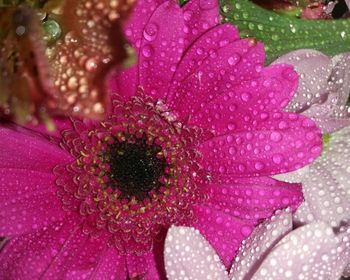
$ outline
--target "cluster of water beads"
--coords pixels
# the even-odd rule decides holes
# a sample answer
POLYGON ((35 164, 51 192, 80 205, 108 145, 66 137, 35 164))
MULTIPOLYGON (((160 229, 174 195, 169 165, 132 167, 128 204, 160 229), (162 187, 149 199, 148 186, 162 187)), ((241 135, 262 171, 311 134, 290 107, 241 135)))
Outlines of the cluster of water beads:
MULTIPOLYGON (((108 1, 91 1, 87 0, 74 2, 74 7, 64 7, 65 16, 62 20, 62 24, 68 29, 61 39, 56 42, 52 47, 48 49, 47 53, 53 64, 55 85, 59 92, 56 102, 61 110, 66 111, 70 110, 77 115, 88 115, 91 117, 101 117, 105 112, 105 73, 111 66, 114 63, 124 56, 123 46, 114 46, 114 39, 120 39, 121 35, 117 32, 111 37, 110 29, 117 29, 117 24, 122 15, 118 12, 127 10, 131 3, 125 2, 120 3, 114 0, 108 1), (74 12, 65 11, 69 9, 74 12)), ((52 22, 48 22, 48 28, 56 26, 52 22)), ((53 103, 49 106, 58 106, 53 103)))
POLYGON ((25 119, 20 121, 37 123, 39 119, 48 119, 48 115, 66 114, 70 113, 75 116, 101 119, 106 114, 106 80, 112 67, 122 61, 126 56, 120 24, 124 17, 130 9, 133 1, 123 1, 107 0, 101 1, 86 0, 82 1, 62 1, 58 10, 49 8, 36 11, 28 6, 22 5, 6 8, 1 11, 3 16, 1 24, 4 29, 10 29, 7 36, 2 42, 1 48, 3 63, 5 70, 3 91, 15 92, 5 98, 6 114, 21 117, 21 112, 25 119), (17 67, 11 67, 12 63, 17 67))

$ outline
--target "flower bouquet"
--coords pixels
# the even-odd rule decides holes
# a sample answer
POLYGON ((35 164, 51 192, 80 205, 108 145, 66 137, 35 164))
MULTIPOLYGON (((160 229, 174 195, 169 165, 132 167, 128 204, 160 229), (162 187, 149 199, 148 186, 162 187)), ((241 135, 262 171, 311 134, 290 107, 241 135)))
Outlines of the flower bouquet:
POLYGON ((16 280, 29 279, 184 279, 274 279, 340 279, 350 275, 350 111, 347 105, 350 92, 350 3, 346 1, 220 0, 122 0, 1 0, 0 8, 0 279, 16 280))

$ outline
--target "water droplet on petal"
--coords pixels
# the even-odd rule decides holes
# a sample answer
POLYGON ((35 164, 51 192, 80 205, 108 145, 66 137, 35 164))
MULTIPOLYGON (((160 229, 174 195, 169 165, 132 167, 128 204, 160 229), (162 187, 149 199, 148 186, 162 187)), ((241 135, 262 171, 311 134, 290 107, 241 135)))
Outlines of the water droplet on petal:
POLYGON ((250 100, 251 96, 249 93, 242 93, 241 97, 243 101, 248 102, 250 100))
POLYGON ((233 54, 232 56, 227 59, 229 60, 227 60, 229 65, 233 66, 237 64, 240 60, 240 55, 236 54, 233 54))
POLYGON ((264 168, 264 164, 261 162, 256 162, 254 166, 256 170, 262 170, 264 168))
POLYGON ((154 23, 149 23, 146 27, 143 33, 144 38, 148 41, 154 41, 156 39, 158 32, 158 26, 154 23))
POLYGON ((145 45, 144 47, 143 45, 142 51, 142 55, 147 58, 151 57, 153 54, 153 49, 151 45, 145 45))
POLYGON ((276 131, 275 131, 271 133, 270 138, 272 141, 277 142, 281 141, 282 139, 282 134, 276 131))
POLYGON ((272 157, 274 163, 276 164, 280 164, 281 163, 283 159, 282 155, 278 154, 273 155, 273 159, 272 157))

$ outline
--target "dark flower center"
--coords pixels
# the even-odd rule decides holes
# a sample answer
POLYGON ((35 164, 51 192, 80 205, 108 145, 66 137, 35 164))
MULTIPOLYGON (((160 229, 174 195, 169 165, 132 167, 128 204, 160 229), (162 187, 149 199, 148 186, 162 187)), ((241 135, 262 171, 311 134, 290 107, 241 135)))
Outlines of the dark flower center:
POLYGON ((147 143, 145 138, 137 139, 131 142, 124 141, 120 143, 117 139, 110 147, 109 152, 110 178, 112 182, 111 188, 115 189, 117 188, 122 192, 122 196, 128 198, 135 197, 140 200, 148 197, 148 193, 153 190, 157 191, 161 186, 162 184, 160 179, 165 175, 165 170, 167 163, 164 157, 160 155, 162 149, 159 145, 147 143))

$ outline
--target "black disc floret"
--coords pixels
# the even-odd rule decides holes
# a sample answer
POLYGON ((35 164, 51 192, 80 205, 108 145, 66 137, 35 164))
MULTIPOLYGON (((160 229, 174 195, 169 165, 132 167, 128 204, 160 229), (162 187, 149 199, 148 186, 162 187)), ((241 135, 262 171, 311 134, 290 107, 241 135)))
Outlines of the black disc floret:
POLYGON ((114 142, 108 149, 108 162, 110 167, 109 176, 113 190, 118 188, 124 198, 130 198, 134 197, 139 200, 141 200, 147 197, 149 192, 153 190, 157 191, 162 185, 160 178, 167 176, 165 172, 167 165, 167 160, 159 154, 162 150, 162 147, 156 144, 148 144, 144 136, 140 139, 136 138, 129 142, 127 141, 118 141, 116 138, 114 142))

